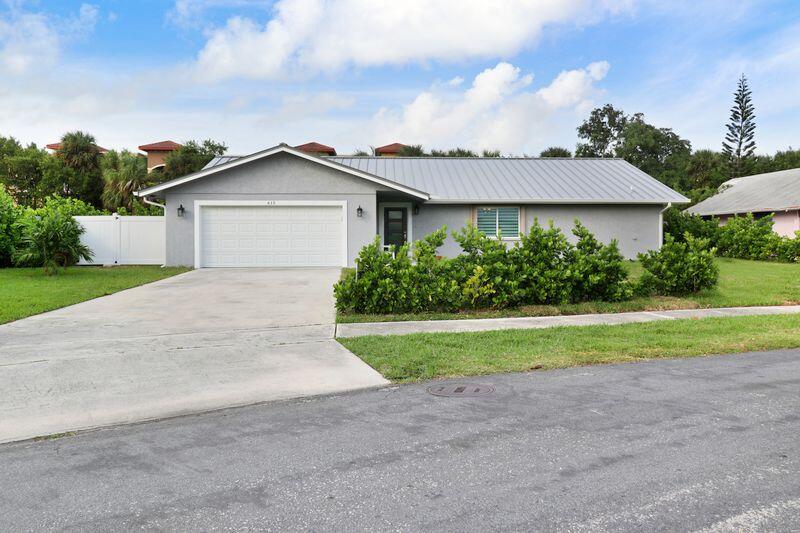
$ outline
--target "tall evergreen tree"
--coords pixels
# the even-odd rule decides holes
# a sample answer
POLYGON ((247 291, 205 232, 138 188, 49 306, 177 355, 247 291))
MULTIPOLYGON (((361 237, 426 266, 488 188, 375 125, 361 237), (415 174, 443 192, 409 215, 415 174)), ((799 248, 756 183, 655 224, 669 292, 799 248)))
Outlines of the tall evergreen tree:
POLYGON ((728 131, 722 144, 723 152, 729 160, 731 177, 739 177, 747 171, 747 165, 752 159, 756 146, 754 135, 756 126, 754 108, 750 89, 746 78, 743 73, 738 82, 737 89, 734 94, 734 104, 731 109, 730 120, 726 127, 728 131))

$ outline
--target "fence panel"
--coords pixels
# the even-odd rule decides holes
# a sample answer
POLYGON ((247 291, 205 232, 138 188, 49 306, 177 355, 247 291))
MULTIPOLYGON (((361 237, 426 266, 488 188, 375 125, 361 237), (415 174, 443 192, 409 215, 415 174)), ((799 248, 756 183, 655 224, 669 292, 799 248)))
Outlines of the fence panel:
POLYGON ((165 221, 163 216, 119 216, 115 214, 110 216, 76 216, 75 219, 82 224, 86 231, 81 237, 81 242, 89 247, 95 254, 91 262, 82 261, 78 264, 165 264, 165 221))

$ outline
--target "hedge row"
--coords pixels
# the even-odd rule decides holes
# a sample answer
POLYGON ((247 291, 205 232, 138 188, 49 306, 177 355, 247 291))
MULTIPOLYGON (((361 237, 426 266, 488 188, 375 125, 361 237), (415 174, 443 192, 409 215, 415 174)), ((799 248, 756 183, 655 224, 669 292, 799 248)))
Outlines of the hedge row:
POLYGON ((682 241, 685 234, 709 241, 710 245, 716 248, 719 256, 755 260, 769 260, 785 262, 800 262, 800 230, 792 237, 780 236, 772 231, 773 221, 772 215, 756 218, 750 213, 744 216, 730 217, 724 226, 720 226, 717 218, 704 219, 698 216, 679 211, 673 208, 665 212, 665 233, 672 235, 675 240, 682 241))
POLYGON ((361 249, 356 261, 357 268, 335 285, 336 305, 340 311, 375 314, 429 311, 454 311, 471 308, 500 308, 539 304, 559 304, 592 300, 617 301, 630 298, 634 294, 657 293, 670 294, 699 290, 715 286, 718 274, 707 241, 690 238, 688 243, 669 240, 662 250, 639 257, 651 275, 643 277, 640 283, 629 282, 623 258, 615 241, 603 245, 577 219, 573 233, 577 239, 574 245, 551 223, 546 228, 535 222, 529 233, 523 234, 515 245, 507 246, 505 242, 489 237, 470 225, 452 234, 464 252, 452 259, 437 257, 436 251, 444 243, 447 233, 444 227, 410 246, 404 245, 393 254, 382 249, 379 239, 361 249))

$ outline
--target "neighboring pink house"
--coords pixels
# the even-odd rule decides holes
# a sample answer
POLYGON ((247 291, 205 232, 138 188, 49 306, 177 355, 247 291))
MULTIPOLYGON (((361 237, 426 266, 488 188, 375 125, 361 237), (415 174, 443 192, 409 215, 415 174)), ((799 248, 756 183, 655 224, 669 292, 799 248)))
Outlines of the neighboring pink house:
POLYGON ((714 216, 719 218, 721 226, 725 224, 730 217, 750 213, 757 217, 772 213, 774 222, 773 229, 779 235, 794 237, 796 231, 800 231, 800 168, 731 179, 722 184, 717 194, 687 209, 688 213, 707 217, 714 216))

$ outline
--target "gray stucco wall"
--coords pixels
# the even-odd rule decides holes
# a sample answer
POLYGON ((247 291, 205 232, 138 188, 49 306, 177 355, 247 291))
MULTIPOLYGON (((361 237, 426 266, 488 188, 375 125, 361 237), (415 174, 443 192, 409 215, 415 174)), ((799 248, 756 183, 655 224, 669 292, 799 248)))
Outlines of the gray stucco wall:
POLYGON ((444 245, 439 250, 440 254, 447 257, 457 256, 462 250, 452 237, 452 232, 465 226, 472 218, 472 206, 466 205, 422 204, 418 214, 412 217, 413 238, 417 240, 444 226, 447 226, 447 238, 444 245))
MULTIPOLYGON (((627 258, 635 258, 638 253, 658 248, 660 244, 660 213, 664 206, 660 205, 524 205, 524 231, 528 232, 537 217, 540 224, 545 226, 550 219, 572 242, 576 240, 572 232, 576 217, 602 242, 607 243, 616 238, 622 254, 627 258)), ((456 256, 461 250, 451 236, 452 231, 460 228, 472 219, 472 205, 422 204, 418 215, 413 216, 413 238, 418 239, 434 230, 446 225, 448 229, 448 239, 440 251, 443 256, 456 256)))
POLYGON ((576 240, 572 232, 576 217, 602 242, 607 243, 613 239, 617 240, 621 252, 626 258, 635 259, 637 254, 660 248, 660 213, 664 206, 658 205, 530 205, 525 208, 526 233, 537 217, 541 225, 546 225, 550 220, 565 233, 572 242, 576 240))
POLYGON ((376 192, 385 189, 381 186, 336 170, 313 163, 289 154, 278 154, 274 156, 166 190, 166 265, 194 266, 194 200, 310 200, 347 201, 348 264, 352 266, 360 248, 372 240, 376 234, 377 220, 376 192), (186 210, 184 217, 177 217, 177 207, 182 204, 186 210), (364 209, 363 217, 358 218, 355 211, 359 205, 364 209))

